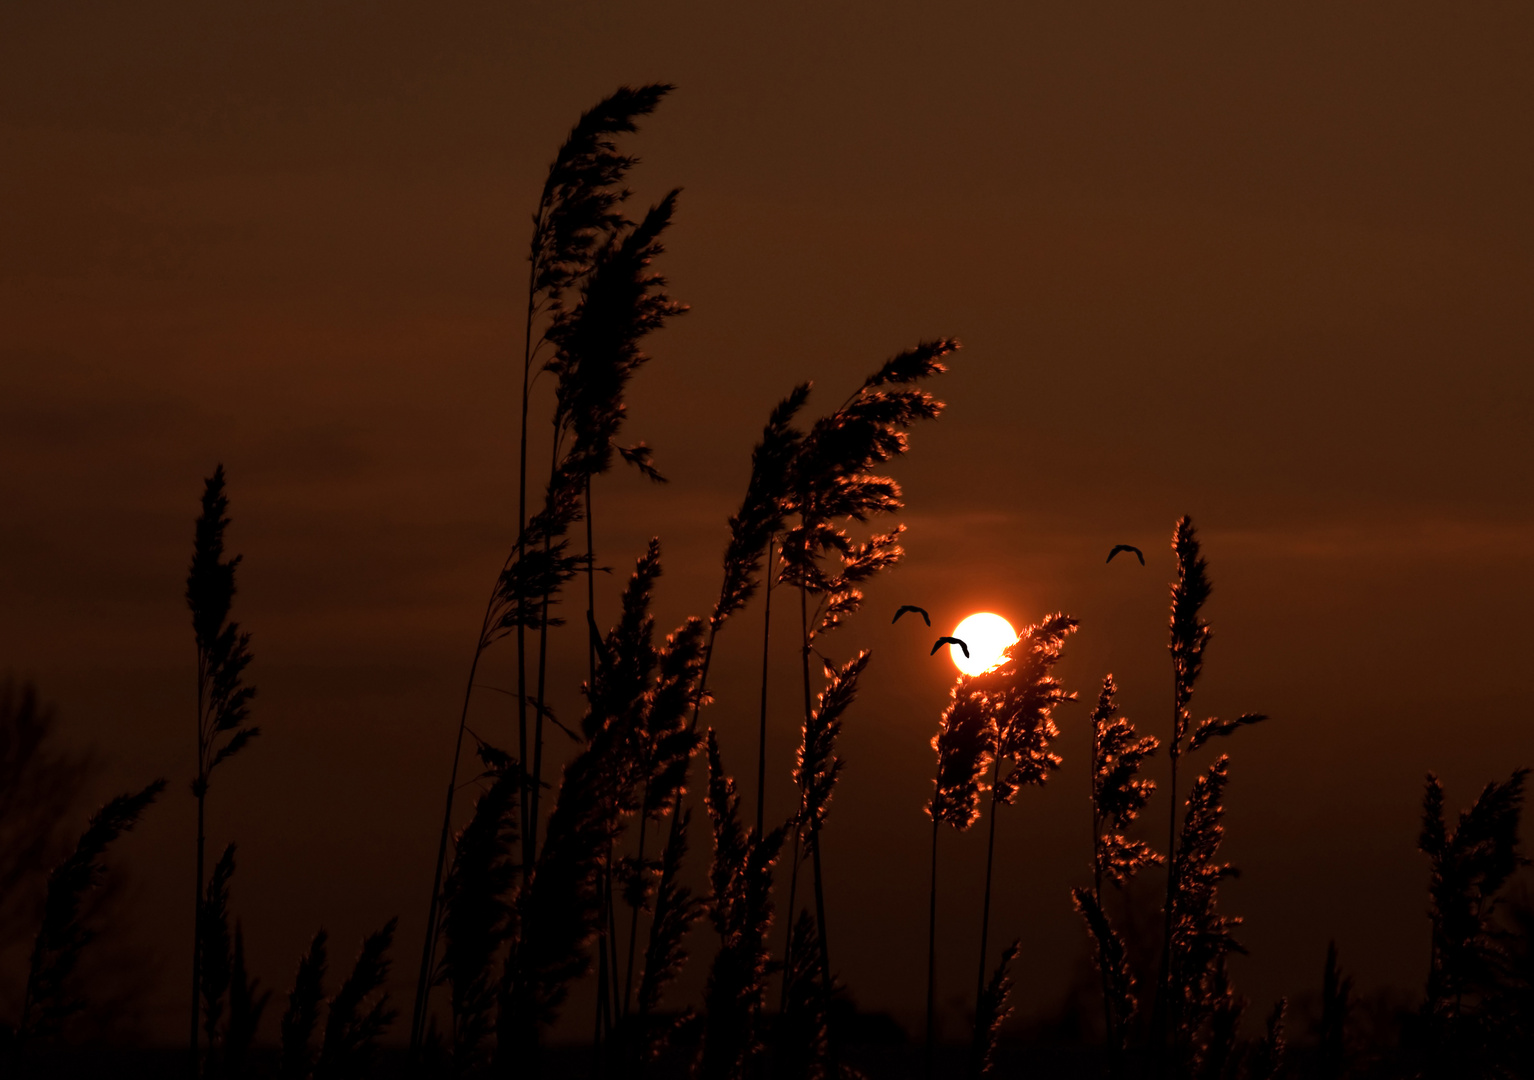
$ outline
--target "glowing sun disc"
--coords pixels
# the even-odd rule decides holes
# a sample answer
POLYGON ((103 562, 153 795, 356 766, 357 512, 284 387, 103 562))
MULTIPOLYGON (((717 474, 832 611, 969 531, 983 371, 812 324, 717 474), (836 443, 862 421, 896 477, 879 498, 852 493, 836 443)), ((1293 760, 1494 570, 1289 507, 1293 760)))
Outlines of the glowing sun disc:
POLYGON ((956 645, 949 645, 950 656, 957 667, 965 674, 976 675, 991 669, 1002 661, 1005 650, 1018 639, 1018 634, 1007 620, 1001 616, 990 612, 982 612, 968 616, 957 626, 952 635, 968 644, 970 656, 966 658, 962 650, 956 645))

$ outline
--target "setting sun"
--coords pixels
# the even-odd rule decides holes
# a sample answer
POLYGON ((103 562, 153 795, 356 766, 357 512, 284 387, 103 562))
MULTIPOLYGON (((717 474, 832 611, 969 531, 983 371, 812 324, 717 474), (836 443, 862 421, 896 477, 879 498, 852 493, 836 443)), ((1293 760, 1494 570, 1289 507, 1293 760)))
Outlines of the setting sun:
POLYGON ((982 612, 967 616, 953 632, 953 636, 961 640, 969 647, 968 658, 957 645, 949 645, 950 655, 957 667, 966 674, 975 675, 991 669, 1001 662, 1005 650, 1017 640, 1017 633, 1006 619, 994 613, 982 612))

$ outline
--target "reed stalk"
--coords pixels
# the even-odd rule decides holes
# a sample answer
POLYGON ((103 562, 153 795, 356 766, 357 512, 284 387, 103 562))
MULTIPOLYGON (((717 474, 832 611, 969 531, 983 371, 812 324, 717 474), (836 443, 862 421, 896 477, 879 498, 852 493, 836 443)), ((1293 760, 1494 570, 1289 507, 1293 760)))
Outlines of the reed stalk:
POLYGON ((201 1075, 198 1023, 203 962, 201 914, 205 874, 206 802, 212 774, 218 765, 243 750, 260 730, 246 723, 255 688, 245 684, 244 673, 251 660, 250 637, 228 618, 236 588, 235 575, 241 556, 224 559, 224 535, 229 523, 224 471, 221 463, 205 481, 185 595, 192 617, 196 649, 197 721, 197 770, 191 788, 197 803, 193 948, 189 1070, 194 1080, 201 1075))

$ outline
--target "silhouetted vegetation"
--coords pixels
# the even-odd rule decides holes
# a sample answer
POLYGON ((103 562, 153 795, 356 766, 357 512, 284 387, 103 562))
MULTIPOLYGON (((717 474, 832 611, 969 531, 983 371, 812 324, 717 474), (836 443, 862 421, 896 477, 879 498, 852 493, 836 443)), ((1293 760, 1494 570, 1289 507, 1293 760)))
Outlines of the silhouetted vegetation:
MULTIPOLYGON (((634 223, 623 215, 633 158, 616 147, 671 89, 654 85, 617 91, 581 117, 553 161, 534 216, 520 403, 519 505, 514 539, 493 584, 477 637, 457 729, 408 1029, 409 1057, 387 1064, 384 1044, 398 1015, 388 991, 396 919, 365 937, 348 974, 328 996, 330 936, 320 929, 301 954, 275 1030, 266 1021, 272 993, 247 966, 244 925, 234 912, 235 843, 205 872, 206 808, 213 771, 252 740, 249 636, 230 618, 240 557, 224 554, 229 505, 222 465, 205 482, 186 592, 197 648, 196 892, 189 1071, 196 1077, 277 1075, 292 1080, 348 1080, 401 1068, 416 1076, 690 1076, 705 1080, 842 1080, 860 1075, 853 998, 832 963, 823 838, 844 764, 837 744, 875 667, 866 648, 839 662, 822 653, 826 637, 858 614, 867 582, 902 559, 902 523, 873 524, 905 509, 900 485, 881 471, 908 450, 910 430, 944 408, 922 385, 942 372, 957 340, 926 341, 887 360, 838 406, 801 429, 811 386, 798 384, 774 408, 753 451, 743 502, 728 520, 720 590, 710 612, 657 636, 654 593, 663 571, 658 537, 636 559, 605 633, 597 616, 592 485, 619 457, 659 480, 648 445, 619 446, 629 382, 649 358, 640 345, 682 310, 653 268, 677 203, 673 190, 634 223), (724 624, 763 592, 764 636, 753 817, 705 715, 710 667, 724 624), (775 586, 797 592, 800 720, 794 760, 768 760, 766 652, 775 586), (561 723, 549 704, 548 663, 561 593, 586 571, 584 714, 561 723), (486 650, 513 635, 517 644, 516 747, 470 731, 467 712, 486 650), (540 507, 527 513, 531 379, 541 371, 554 377, 548 476, 540 507), (549 1038, 583 979, 596 992, 590 1042, 576 1062, 549 1038), (699 1014, 667 999, 692 957, 698 924, 712 929, 699 1014), (706 889, 688 881, 694 814, 710 828, 706 889), (765 794, 770 769, 795 783, 796 803, 772 821, 765 794), (569 740, 561 762, 545 751, 545 720, 569 740), (477 774, 460 781, 465 736, 473 736, 477 774), (808 861, 812 898, 800 904, 798 871, 808 861), (782 960, 774 959, 775 921, 782 914, 782 960), (584 552, 569 531, 586 522, 584 552)), ((1152 737, 1121 713, 1115 676, 1104 676, 1089 719, 1090 881, 1059 882, 1059 901, 1080 913, 1096 976, 1073 1075, 1251 1080, 1279 1077, 1527 1077, 1534 1061, 1534 906, 1515 892, 1526 769, 1492 784, 1450 825, 1438 779, 1428 776, 1418 845, 1428 861, 1428 967, 1421 1001, 1364 1035, 1361 1001, 1332 941, 1324 955, 1313 1031, 1281 999, 1253 1012, 1232 979, 1241 919, 1224 906, 1226 795, 1236 765, 1227 753, 1185 772, 1208 743, 1266 719, 1256 712, 1195 722, 1192 706, 1213 632, 1204 614, 1213 580, 1191 518, 1175 523, 1168 642, 1173 678, 1170 730, 1152 737), (1166 749, 1166 847, 1145 838, 1143 818, 1159 785, 1146 772, 1166 749), (1158 891, 1153 919, 1132 919, 1135 880, 1158 891)), ((924 1065, 925 1075, 1006 1076, 1028 1052, 1009 1039, 1014 977, 1030 955, 1032 927, 991 953, 998 813, 1059 770, 1057 711, 1078 697, 1056 673, 1077 619, 1055 612, 1024 628, 991 669, 956 678, 933 735, 924 1065), (937 1024, 939 927, 970 932, 968 918, 939 920, 941 826, 966 832, 986 817, 986 883, 974 903, 980 952, 967 1031, 946 1045, 937 1024)), ((164 780, 106 803, 67 849, 89 761, 51 746, 52 718, 30 685, 0 685, 0 944, 30 942, 20 997, 0 1026, 0 1064, 32 1068, 92 1002, 77 976, 97 933, 89 901, 103 883, 108 849, 163 792, 164 780)))
MULTIPOLYGON (((187 579, 186 599, 191 611, 197 654, 197 771, 191 789, 197 801, 196 882, 193 913, 193 963, 190 1042, 194 1076, 199 1075, 199 1002, 205 1010, 220 1008, 225 987, 219 986, 211 999, 203 992, 203 976, 226 979, 227 942, 217 944, 211 956, 204 953, 205 822, 207 797, 213 772, 221 763, 242 751, 260 730, 247 724, 249 705, 256 691, 244 681, 245 671, 251 661, 250 635, 229 619, 240 556, 224 558, 224 537, 229 521, 223 468, 220 464, 205 482, 201 513, 196 522, 193 555, 187 579)), ((232 868, 232 847, 226 855, 232 868)), ((216 1025, 216 1018, 205 1023, 216 1025)))

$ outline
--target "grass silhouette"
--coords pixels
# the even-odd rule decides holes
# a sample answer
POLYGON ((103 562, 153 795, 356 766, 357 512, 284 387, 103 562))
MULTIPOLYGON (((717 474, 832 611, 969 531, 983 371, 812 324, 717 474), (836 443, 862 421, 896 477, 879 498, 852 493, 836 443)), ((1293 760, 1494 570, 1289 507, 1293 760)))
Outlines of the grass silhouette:
MULTIPOLYGON (((589 1074, 616 1077, 688 1075, 703 1080, 843 1080, 857 1076, 851 999, 831 963, 825 836, 842 768, 840 733, 873 670, 867 648, 828 658, 825 636, 853 622, 869 581, 901 560, 903 524, 874 522, 904 510, 904 492, 884 468, 907 451, 910 430, 944 408, 925 388, 959 343, 926 341, 887 360, 833 411, 802 425, 811 387, 800 383, 775 405, 752 452, 744 497, 728 522, 720 588, 706 617, 687 617, 662 638, 654 614, 662 547, 654 538, 637 557, 605 633, 598 619, 592 484, 620 459, 659 480, 650 446, 618 442, 646 338, 684 310, 655 269, 675 211, 674 190, 632 222, 624 214, 633 159, 617 148, 671 88, 621 88, 582 116, 551 165, 533 220, 521 394, 517 533, 488 596, 461 705, 408 1027, 410 1076, 565 1076, 568 1063, 549 1042, 579 985, 596 991, 589 1074), (719 633, 761 593, 764 625, 752 815, 703 712, 719 633), (799 743, 790 771, 798 799, 782 825, 768 823, 766 799, 771 598, 776 585, 798 593, 799 743), (567 728, 548 706, 557 603, 586 572, 584 714, 567 728), (516 747, 497 746, 469 730, 467 719, 481 658, 507 637, 517 639, 516 747), (546 372, 553 381, 549 470, 540 505, 529 514, 527 443, 534 378, 546 372), (668 1000, 695 954, 706 967, 698 1016, 668 1000), (545 752, 545 720, 567 732, 574 746, 563 763, 545 752), (706 814, 707 888, 690 828, 706 814), (475 775, 462 777, 465 736, 474 736, 475 775), (808 860, 812 900, 801 908, 797 878, 808 860), (690 935, 705 920, 715 940, 699 951, 690 935), (782 961, 770 951, 775 921, 785 924, 782 961)), ((1428 972, 1397 1047, 1360 1049, 1360 1005, 1333 941, 1326 950, 1313 1043, 1283 998, 1251 1017, 1231 973, 1242 919, 1226 910, 1221 887, 1237 873, 1224 854, 1232 757, 1221 753, 1190 774, 1186 759, 1264 716, 1196 719, 1192 708, 1212 633, 1203 611, 1214 587, 1197 531, 1186 516, 1175 523, 1168 640, 1173 677, 1172 722, 1164 740, 1143 733, 1120 711, 1115 677, 1104 677, 1090 716, 1091 880, 1068 890, 1090 940, 1102 1025, 1076 1074, 1209 1080, 1360 1076, 1495 1077, 1527 1075, 1534 1052, 1534 906, 1516 896, 1526 769, 1491 784, 1451 823, 1438 779, 1427 778, 1418 846, 1428 860, 1428 972), (1140 833, 1157 784, 1145 772, 1162 746, 1168 756, 1166 848, 1159 852, 1140 833), (1136 932, 1130 883, 1164 864, 1158 934, 1136 932)), ((247 964, 244 928, 234 911, 235 844, 206 868, 206 803, 214 770, 251 743, 250 638, 231 617, 239 557, 225 555, 229 502, 222 465, 205 481, 186 589, 197 649, 196 891, 190 1033, 192 1074, 326 1080, 387 1074, 383 1045, 398 1016, 388 990, 396 920, 365 937, 345 979, 328 995, 330 937, 319 930, 299 959, 278 1025, 275 1062, 260 1039, 271 995, 247 964)), ((1017 936, 995 957, 990 942, 999 812, 1059 769, 1057 709, 1076 697, 1055 674, 1077 620, 1059 612, 1025 628, 994 669, 954 681, 932 738, 924 1071, 934 1078, 943 1064, 938 1026, 939 848, 943 825, 963 833, 988 816, 974 1004, 961 1072, 972 1077, 1010 1074, 1018 1050, 1007 1041, 1016 966, 1030 957, 1029 937, 1017 936)), ((163 792, 164 780, 112 800, 93 815, 71 851, 61 842, 88 763, 48 745, 52 719, 30 686, 6 680, 0 695, 0 914, 31 942, 20 1009, 0 1029, 0 1062, 43 1069, 89 1003, 80 962, 98 935, 89 904, 104 882, 107 851, 163 792), (46 876, 35 912, 27 890, 46 876)))
POLYGON ((199 1005, 203 998, 201 983, 205 967, 201 913, 204 901, 206 801, 213 772, 221 763, 239 753, 259 734, 259 728, 246 723, 255 688, 245 684, 244 673, 251 660, 250 635, 229 619, 240 556, 224 558, 224 534, 229 522, 224 472, 221 463, 205 482, 185 596, 192 615, 197 657, 197 769, 191 788, 197 801, 196 890, 194 895, 190 1043, 193 1077, 199 1076, 199 1005))

